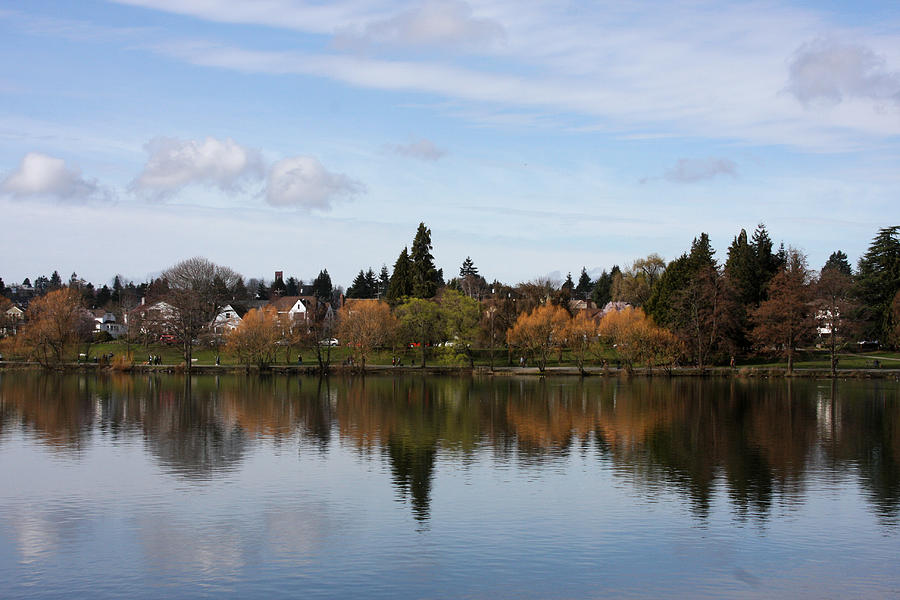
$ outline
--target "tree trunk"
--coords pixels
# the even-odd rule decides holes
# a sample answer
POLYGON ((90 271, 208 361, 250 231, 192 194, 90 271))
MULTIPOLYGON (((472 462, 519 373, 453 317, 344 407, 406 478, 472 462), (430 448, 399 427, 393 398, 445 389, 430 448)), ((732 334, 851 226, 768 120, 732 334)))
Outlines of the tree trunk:
POLYGON ((837 365, 836 360, 836 354, 835 331, 834 332, 835 327, 833 319, 831 324, 830 341, 831 367, 831 372, 832 378, 836 378, 836 369, 837 365))

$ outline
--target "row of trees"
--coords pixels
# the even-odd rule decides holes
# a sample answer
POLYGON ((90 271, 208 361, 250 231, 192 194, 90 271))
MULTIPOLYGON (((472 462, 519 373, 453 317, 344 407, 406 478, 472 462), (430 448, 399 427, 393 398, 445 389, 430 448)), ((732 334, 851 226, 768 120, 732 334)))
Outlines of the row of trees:
MULTIPOLYGON (((777 250, 762 224, 749 236, 743 229, 730 244, 725 261, 720 263, 705 232, 694 239, 689 250, 668 264, 654 253, 622 269, 615 267, 594 282, 583 268, 577 284, 569 277, 561 286, 543 278, 509 287, 497 281, 488 284, 468 256, 456 277, 445 285, 442 272, 434 266, 430 230, 420 223, 411 247, 402 250, 391 274, 385 267, 377 277, 372 269, 362 271, 350 287, 352 298, 383 299, 383 303, 350 300, 327 325, 323 314, 314 313, 302 335, 294 335, 294 323, 271 328, 281 345, 312 344, 334 333, 352 348, 373 348, 393 344, 419 344, 423 365, 430 344, 451 343, 446 353, 473 364, 473 347, 488 348, 493 365, 495 350, 505 350, 511 363, 513 348, 523 349, 542 367, 551 353, 569 347, 580 364, 594 354, 601 339, 629 363, 666 364, 676 349, 683 361, 701 366, 726 362, 729 356, 759 353, 783 355, 792 369, 796 349, 824 333, 836 369, 838 354, 849 342, 877 339, 884 347, 900 344, 900 225, 881 229, 854 272, 845 253, 836 251, 820 271, 813 271, 800 251, 782 246, 777 250), (600 300, 606 296, 640 311, 617 311, 618 318, 628 314, 640 343, 609 342, 616 337, 588 327, 587 320, 602 325, 595 309, 580 310, 570 300, 591 297, 600 300), (372 307, 378 307, 370 322, 356 323, 372 307), (375 328, 389 332, 376 335, 360 333, 375 328), (639 354, 625 356, 636 345, 644 348, 639 354)), ((138 288, 153 299, 164 299, 172 311, 167 326, 174 330, 189 367, 194 344, 224 305, 246 296, 246 283, 238 273, 199 257, 176 264, 155 280, 138 288)), ((38 299, 54 295, 52 304, 65 300, 69 313, 86 304, 83 283, 73 275, 68 285, 61 285, 38 299)), ((311 286, 324 307, 332 306, 335 290, 324 268, 311 286)), ((278 278, 265 294, 284 295, 300 282, 278 278)), ((44 305, 38 302, 28 313, 29 322, 43 323, 44 305)), ((42 339, 37 325, 24 327, 25 341, 42 339)), ((114 287, 118 299, 132 292, 117 279, 114 287)), ((358 364, 368 360, 364 350, 354 350, 358 364)), ((246 351, 233 344, 233 351, 247 357, 246 351)), ((265 354, 248 362, 269 362, 265 354)), ((266 315, 253 314, 247 325, 266 315)), ((72 333, 66 346, 80 334, 72 333)), ((59 354, 52 346, 47 356, 59 354)))

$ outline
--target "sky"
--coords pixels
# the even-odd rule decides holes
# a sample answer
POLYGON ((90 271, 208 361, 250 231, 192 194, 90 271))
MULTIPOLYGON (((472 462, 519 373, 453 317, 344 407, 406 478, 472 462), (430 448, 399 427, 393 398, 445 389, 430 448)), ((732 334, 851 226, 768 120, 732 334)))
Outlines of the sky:
POLYGON ((8 284, 57 271, 105 284, 117 274, 141 282, 186 257, 203 256, 252 277, 272 278, 276 269, 309 281, 326 267, 335 283, 346 286, 360 269, 391 267, 422 221, 431 229, 436 263, 450 278, 469 255, 485 277, 511 283, 609 269, 655 252, 671 261, 701 232, 708 232, 721 262, 738 231, 765 223, 772 239, 803 250, 816 269, 837 249, 856 261, 881 227, 900 224, 900 4, 893 2, 608 2, 520 0, 389 2, 381 0, 212 0, 0 1, 0 276, 8 284))

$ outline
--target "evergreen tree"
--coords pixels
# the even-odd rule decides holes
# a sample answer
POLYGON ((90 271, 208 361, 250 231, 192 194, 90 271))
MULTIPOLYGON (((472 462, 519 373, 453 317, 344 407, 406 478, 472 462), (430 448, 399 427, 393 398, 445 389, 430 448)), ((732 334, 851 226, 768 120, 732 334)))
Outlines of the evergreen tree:
POLYGON ((714 258, 715 251, 711 246, 710 240, 708 234, 704 232, 699 237, 693 240, 689 256, 693 268, 696 270, 709 266, 716 268, 717 264, 714 258))
POLYGON ((594 285, 592 295, 592 299, 598 307, 604 307, 612 298, 612 284, 614 279, 622 273, 618 265, 614 265, 609 272, 604 270, 594 285))
POLYGON ((249 301, 249 293, 244 282, 243 278, 238 278, 235 284, 233 291, 233 298, 236 302, 243 303, 249 301))
POLYGON ((62 287, 62 282, 61 277, 58 272, 59 271, 54 270, 51 276, 49 281, 49 285, 48 290, 54 290, 58 289, 62 287))
POLYGON ((387 294, 390 283, 390 274, 387 267, 383 263, 379 276, 378 280, 377 295, 378 298, 384 298, 387 294))
POLYGON ((322 269, 312 284, 312 293, 321 303, 332 303, 333 288, 331 278, 326 269, 322 269))
POLYGON ((6 287, 3 281, 2 277, 0 277, 0 296, 6 296, 6 287))
POLYGON ((651 316, 657 324, 666 327, 670 327, 675 323, 677 315, 674 306, 678 295, 687 288, 694 273, 693 263, 686 252, 678 258, 670 262, 654 288, 649 299, 644 307, 647 314, 651 316))
POLYGON ((285 284, 285 296, 299 296, 299 286, 300 282, 294 277, 292 276, 288 278, 285 284))
POLYGON ((759 224, 752 238, 752 243, 757 259, 757 278, 759 289, 757 297, 757 304, 768 297, 766 290, 770 281, 786 264, 786 251, 782 242, 777 254, 772 252, 773 244, 763 224, 759 224))
POLYGON ((77 274, 74 272, 70 275, 69 286, 75 288, 79 287, 79 282, 77 274))
POLYGON ((27 276, 23 281, 22 284, 23 287, 31 287, 31 285, 32 285, 30 280, 27 276))
POLYGON ((267 287, 261 279, 258 283, 256 293, 256 299, 261 300, 269 300, 269 291, 267 287))
POLYGON ((755 307, 759 301, 759 268, 756 250, 749 242, 746 230, 742 229, 738 236, 736 236, 728 250, 728 256, 725 266, 725 271, 737 295, 737 299, 742 305, 755 307))
POLYGON ((856 286, 858 296, 864 307, 867 318, 866 336, 870 339, 876 339, 890 345, 895 326, 894 317, 891 308, 891 303, 900 290, 900 236, 900 225, 880 229, 867 251, 859 261, 856 286))
POLYGON ((354 279, 350 286, 347 288, 346 295, 347 298, 367 298, 366 279, 363 270, 360 270, 358 274, 354 279))
POLYGON ((569 272, 566 279, 561 287, 562 290, 566 290, 571 296, 571 292, 574 290, 575 286, 574 282, 572 278, 571 272, 569 272))
POLYGON ((588 300, 591 295, 593 284, 587 272, 585 267, 583 267, 575 291, 576 297, 582 300, 588 300))
POLYGON ((784 266, 786 253, 782 245, 777 255, 772 252, 773 244, 763 224, 759 224, 754 232, 752 238, 748 243, 746 231, 742 229, 729 248, 725 271, 741 305, 748 311, 756 308, 766 297, 766 289, 771 279, 784 266))
POLYGON ((87 282, 80 287, 82 302, 85 306, 95 306, 95 290, 93 284, 89 282, 87 282))
POLYGON ((848 260, 848 255, 839 250, 830 255, 830 256, 823 267, 822 271, 833 269, 845 275, 850 276, 852 275, 852 271, 851 266, 848 260))
POLYGON ((468 276, 478 276, 478 270, 471 258, 468 255, 462 264, 462 265, 459 271, 459 277, 464 278, 468 276))
POLYGON ((378 298, 378 280, 373 269, 370 267, 365 274, 364 280, 365 286, 365 298, 378 298))
POLYGON ((386 297, 390 303, 396 303, 400 301, 405 297, 411 296, 413 292, 413 285, 412 274, 413 266, 408 253, 408 249, 405 246, 395 263, 390 279, 386 297))
POLYGON ((104 286, 98 290, 95 298, 92 304, 97 308, 102 308, 106 306, 110 301, 112 297, 111 289, 106 285, 102 285, 104 286))
POLYGON ((434 297, 439 286, 443 284, 442 275, 435 267, 432 253, 431 232, 424 224, 420 223, 411 248, 410 257, 412 264, 412 295, 418 298, 430 298, 434 297))
POLYGON ((35 280, 34 286, 36 295, 44 295, 48 290, 49 292, 50 280, 45 276, 38 276, 35 280))
POLYGON ((112 300, 117 303, 121 303, 122 297, 122 293, 123 287, 119 275, 115 275, 112 290, 112 300))
POLYGON ((360 270, 346 290, 346 298, 361 298, 365 283, 365 276, 364 272, 361 268, 360 270))

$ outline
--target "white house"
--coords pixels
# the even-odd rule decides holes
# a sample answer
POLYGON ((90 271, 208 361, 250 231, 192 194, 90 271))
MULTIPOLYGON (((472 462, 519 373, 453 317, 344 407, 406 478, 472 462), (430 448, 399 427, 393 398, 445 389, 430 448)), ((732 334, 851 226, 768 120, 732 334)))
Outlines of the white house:
POLYGON ((118 323, 114 314, 108 311, 102 310, 91 311, 95 322, 95 332, 107 332, 112 338, 117 339, 127 333, 127 325, 118 323))
POLYGON ((211 324, 211 327, 214 333, 221 335, 236 329, 242 320, 241 314, 230 303, 221 308, 219 312, 211 324))
POLYGON ((269 305, 275 308, 279 316, 288 316, 291 322, 296 322, 301 320, 306 321, 308 317, 308 310, 303 297, 297 296, 284 296, 269 303, 269 305))
POLYGON ((164 301, 159 301, 149 305, 144 303, 142 298, 142 304, 123 316, 127 327, 137 326, 142 334, 146 334, 151 333, 157 335, 169 332, 171 328, 169 324, 175 319, 177 311, 173 306, 164 301))

